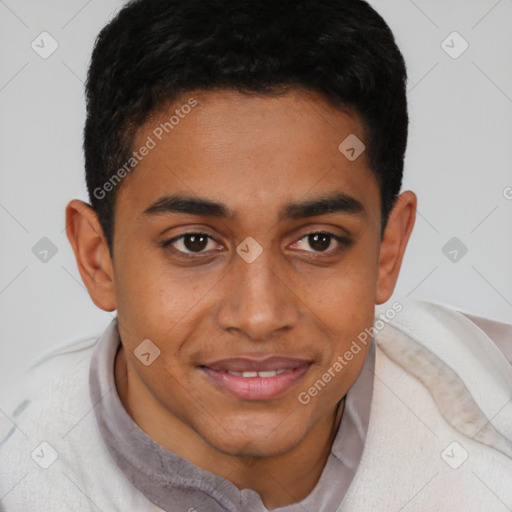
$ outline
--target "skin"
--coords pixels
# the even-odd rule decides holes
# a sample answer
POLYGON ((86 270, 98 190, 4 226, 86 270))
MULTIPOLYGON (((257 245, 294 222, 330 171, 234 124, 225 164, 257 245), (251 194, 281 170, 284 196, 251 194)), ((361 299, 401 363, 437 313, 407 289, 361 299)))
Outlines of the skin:
POLYGON ((116 358, 115 375, 118 393, 131 418, 158 443, 202 468, 227 478, 239 488, 256 489, 268 509, 303 500, 316 485, 327 459, 344 409, 337 407, 360 373, 369 347, 365 347, 307 406, 298 402, 298 394, 312 386, 364 329, 373 325, 374 306, 391 298, 415 217, 416 197, 410 190, 399 195, 381 240, 380 196, 378 182, 369 168, 365 152, 352 163, 337 148, 350 133, 365 141, 364 129, 357 115, 335 109, 318 94, 298 89, 279 96, 246 95, 233 91, 193 91, 152 117, 138 131, 133 148, 139 148, 156 127, 192 96, 199 104, 175 126, 122 182, 116 198, 114 256, 111 260, 96 214, 86 203, 73 199, 66 208, 67 233, 83 280, 95 305, 106 311, 117 310, 122 346, 116 358), (275 354, 305 359, 313 363, 301 381, 281 396, 265 401, 240 399, 218 387, 199 368, 200 363, 244 354, 261 355, 275 354), (162 196, 180 193, 224 203, 234 214, 226 218, 171 212, 145 216, 142 212, 162 196), (300 219, 279 219, 279 212, 286 203, 308 201, 339 191, 362 203, 362 212, 333 212, 300 219), (201 254, 179 259, 179 250, 191 252, 182 240, 162 248, 162 243, 178 235, 202 232, 212 237, 201 254), (143 339, 150 339, 162 352, 150 366, 142 365, 133 352, 143 339), (249 235, 264 249, 256 260, 249 264, 236 253, 236 247, 249 235), (332 238, 326 251, 319 250, 306 235, 326 231, 349 240, 341 244, 332 238))

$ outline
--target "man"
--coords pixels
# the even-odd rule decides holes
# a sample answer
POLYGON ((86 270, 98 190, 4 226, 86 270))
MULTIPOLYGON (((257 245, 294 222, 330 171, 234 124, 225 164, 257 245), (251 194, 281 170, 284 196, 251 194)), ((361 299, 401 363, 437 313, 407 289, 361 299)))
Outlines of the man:
POLYGON ((89 72, 84 147, 91 206, 75 199, 66 206, 67 233, 83 280, 95 305, 106 311, 117 311, 117 317, 100 338, 58 350, 34 367, 6 409, 2 425, 0 503, 4 510, 316 511, 421 510, 489 510, 511 505, 511 372, 508 363, 484 332, 459 314, 436 306, 398 301, 389 304, 415 217, 416 197, 410 190, 399 195, 407 136, 406 73, 403 59, 385 22, 370 6, 359 0, 238 1, 140 0, 128 3, 98 36, 89 72))

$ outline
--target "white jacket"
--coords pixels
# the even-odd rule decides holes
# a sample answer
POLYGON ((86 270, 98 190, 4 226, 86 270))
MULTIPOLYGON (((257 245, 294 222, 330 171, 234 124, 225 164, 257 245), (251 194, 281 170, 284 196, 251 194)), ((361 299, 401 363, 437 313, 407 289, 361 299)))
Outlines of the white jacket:
MULTIPOLYGON (((348 512, 425 511, 473 512, 512 510, 512 367, 487 335, 461 314, 433 304, 401 301, 404 309, 378 332, 374 388, 368 434, 362 459, 353 482, 338 511, 348 512)), ((123 475, 109 456, 99 432, 89 394, 88 377, 90 359, 96 339, 71 344, 53 353, 31 369, 24 380, 19 382, 11 395, 0 400, 0 510, 7 512, 131 511, 146 512, 163 510, 148 501, 123 475)))

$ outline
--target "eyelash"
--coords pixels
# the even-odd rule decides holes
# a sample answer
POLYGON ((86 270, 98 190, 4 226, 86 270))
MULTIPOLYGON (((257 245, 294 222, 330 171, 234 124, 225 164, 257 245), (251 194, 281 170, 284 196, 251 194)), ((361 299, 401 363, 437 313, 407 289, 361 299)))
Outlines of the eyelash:
MULTIPOLYGON (((331 256, 352 245, 353 241, 346 237, 340 236, 330 232, 324 231, 311 231, 313 232, 306 233, 295 242, 296 243, 310 236, 315 234, 328 236, 335 240, 339 245, 337 249, 325 251, 303 251, 313 254, 312 258, 324 257, 324 255, 331 256)), ((166 249, 172 244, 180 240, 183 240, 186 236, 195 235, 203 236, 218 243, 214 238, 206 233, 200 232, 188 232, 177 236, 163 242, 162 242, 161 246, 166 249)), ((187 253, 173 248, 173 251, 176 256, 180 258, 188 259, 188 260, 201 257, 208 254, 207 252, 191 252, 187 253)))

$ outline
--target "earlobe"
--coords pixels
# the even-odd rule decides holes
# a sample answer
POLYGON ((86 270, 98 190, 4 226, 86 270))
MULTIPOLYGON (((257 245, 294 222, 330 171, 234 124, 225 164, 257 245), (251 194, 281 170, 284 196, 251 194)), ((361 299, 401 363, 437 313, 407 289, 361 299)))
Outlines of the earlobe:
POLYGON ((376 303, 381 304, 385 302, 391 297, 397 281, 406 247, 415 222, 417 199, 416 195, 410 191, 405 191, 397 199, 388 220, 381 244, 378 274, 376 293, 376 303))
POLYGON ((87 204, 78 200, 71 200, 66 207, 66 234, 74 252, 79 272, 94 304, 104 311, 112 311, 116 308, 115 291, 113 273, 113 266, 100 223, 94 210, 87 204))

